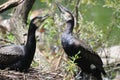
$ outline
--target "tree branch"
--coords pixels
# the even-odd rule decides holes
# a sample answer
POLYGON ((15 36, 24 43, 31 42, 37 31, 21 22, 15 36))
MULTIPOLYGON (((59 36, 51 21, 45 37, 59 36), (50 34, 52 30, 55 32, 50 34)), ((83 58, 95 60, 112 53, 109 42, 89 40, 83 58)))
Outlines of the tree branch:
POLYGON ((78 27, 79 26, 78 19, 78 11, 79 13, 78 9, 80 5, 80 0, 77 0, 77 2, 75 6, 75 10, 76 14, 75 16, 76 20, 76 26, 78 27))
POLYGON ((13 11, 14 15, 13 17, 16 17, 14 18, 18 17, 18 13, 19 15, 19 17, 24 21, 22 22, 26 24, 27 22, 28 15, 35 1, 36 0, 25 0, 21 3, 23 4, 21 4, 16 7, 14 13, 13 11))
POLYGON ((15 7, 24 1, 25 0, 10 0, 5 3, 1 5, 0 6, 0 13, 1 13, 11 8, 15 7))

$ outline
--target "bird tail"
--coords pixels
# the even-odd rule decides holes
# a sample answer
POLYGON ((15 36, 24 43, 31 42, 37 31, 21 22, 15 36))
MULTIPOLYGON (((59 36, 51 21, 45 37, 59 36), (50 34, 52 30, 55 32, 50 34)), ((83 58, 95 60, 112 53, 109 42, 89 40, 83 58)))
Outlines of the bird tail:
POLYGON ((107 74, 104 69, 103 66, 101 70, 101 71, 104 76, 108 75, 107 74))

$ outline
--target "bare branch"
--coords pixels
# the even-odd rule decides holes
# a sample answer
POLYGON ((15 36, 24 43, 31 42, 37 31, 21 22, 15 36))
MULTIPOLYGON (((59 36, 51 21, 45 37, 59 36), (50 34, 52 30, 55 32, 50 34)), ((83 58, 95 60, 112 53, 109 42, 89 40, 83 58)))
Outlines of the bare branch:
POLYGON ((25 0, 10 0, 5 3, 1 5, 0 6, 0 13, 1 13, 11 8, 15 7, 24 1, 25 0))
POLYGON ((76 21, 76 26, 78 27, 79 26, 78 19, 78 9, 80 5, 80 0, 77 0, 77 2, 75 6, 76 16, 75 15, 76 21))
POLYGON ((0 38, 0 41, 4 41, 5 43, 9 43, 13 44, 13 42, 11 42, 11 41, 6 39, 0 38))

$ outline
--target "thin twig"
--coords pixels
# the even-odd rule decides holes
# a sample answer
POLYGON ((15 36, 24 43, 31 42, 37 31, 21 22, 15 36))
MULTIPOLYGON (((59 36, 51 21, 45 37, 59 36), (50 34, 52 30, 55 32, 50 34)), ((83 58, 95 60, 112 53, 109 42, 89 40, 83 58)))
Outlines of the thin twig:
POLYGON ((0 41, 4 41, 4 42, 13 44, 14 43, 6 39, 2 39, 1 37, 0 41))
POLYGON ((80 0, 77 0, 77 2, 75 6, 75 12, 76 16, 75 14, 76 22, 76 26, 78 27, 79 26, 78 19, 78 15, 79 11, 78 11, 80 4, 80 0))
POLYGON ((25 0, 8 0, 7 2, 1 5, 0 6, 0 13, 1 13, 7 10, 17 6, 18 5, 24 1, 25 0))
POLYGON ((62 49, 61 53, 62 53, 59 59, 56 67, 55 70, 57 70, 61 62, 63 55, 64 55, 64 51, 62 49))
POLYGON ((120 67, 115 67, 106 71, 108 72, 106 73, 112 72, 116 70, 120 70, 120 67))

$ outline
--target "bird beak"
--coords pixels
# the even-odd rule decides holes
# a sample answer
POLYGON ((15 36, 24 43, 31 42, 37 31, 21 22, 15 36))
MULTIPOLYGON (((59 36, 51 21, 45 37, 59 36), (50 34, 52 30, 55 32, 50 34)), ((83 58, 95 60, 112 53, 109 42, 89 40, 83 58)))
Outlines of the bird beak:
POLYGON ((45 14, 47 15, 43 16, 41 20, 42 22, 47 19, 50 15, 49 14, 45 14))
POLYGON ((34 24, 36 24, 36 26, 40 26, 42 22, 43 22, 49 17, 48 13, 47 15, 41 17, 40 15, 40 17, 36 17, 35 21, 34 19, 34 24))
POLYGON ((56 4, 61 13, 66 14, 64 13, 69 12, 69 10, 64 7, 60 4, 56 2, 56 4))
POLYGON ((61 5, 62 4, 56 3, 57 6, 61 13, 61 16, 65 19, 63 20, 68 21, 74 19, 74 18, 71 12, 66 8, 61 5))

